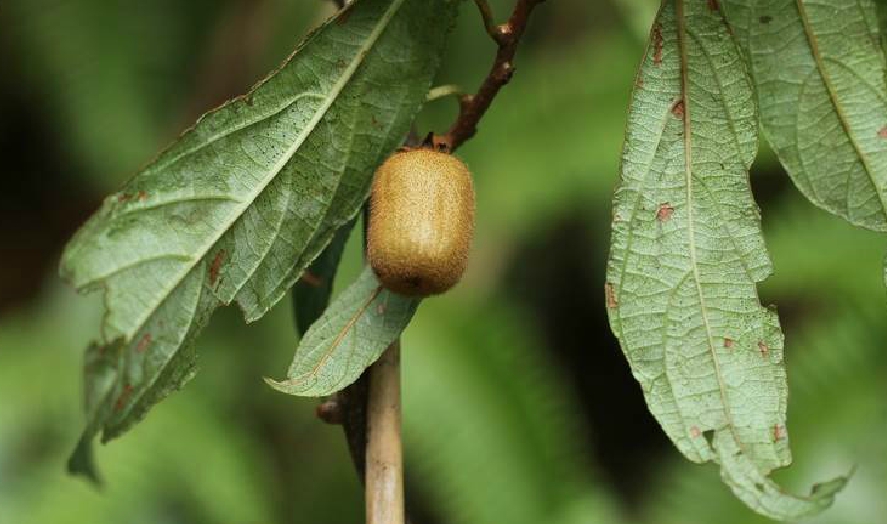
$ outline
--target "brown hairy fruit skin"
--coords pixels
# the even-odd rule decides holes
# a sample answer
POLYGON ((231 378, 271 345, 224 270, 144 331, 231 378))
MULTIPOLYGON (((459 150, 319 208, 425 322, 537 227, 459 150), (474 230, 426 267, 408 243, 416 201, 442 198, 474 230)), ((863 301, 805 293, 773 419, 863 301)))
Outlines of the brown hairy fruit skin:
POLYGON ((458 283, 465 269, 473 236, 475 201, 471 173, 463 162, 450 154, 427 148, 419 148, 396 153, 389 157, 376 171, 371 190, 370 213, 367 234, 367 259, 383 286, 399 294, 410 296, 425 296, 444 293, 458 283))

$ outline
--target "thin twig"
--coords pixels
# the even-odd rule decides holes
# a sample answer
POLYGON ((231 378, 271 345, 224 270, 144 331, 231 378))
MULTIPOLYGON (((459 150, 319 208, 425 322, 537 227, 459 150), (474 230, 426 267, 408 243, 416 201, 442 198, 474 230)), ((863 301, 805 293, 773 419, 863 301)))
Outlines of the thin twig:
POLYGON ((517 0, 513 12, 506 23, 496 26, 493 21, 492 11, 485 0, 475 0, 488 34, 496 43, 498 48, 492 68, 475 95, 465 95, 460 98, 460 111, 456 121, 445 135, 434 135, 434 145, 439 148, 454 151, 466 141, 476 134, 478 123, 488 109, 501 88, 509 82, 515 70, 514 59, 520 40, 523 35, 530 16, 534 9, 545 0, 517 0))
POLYGON ((498 43, 501 43, 499 33, 494 21, 494 17, 491 8, 486 0, 475 0, 475 3, 479 10, 487 33, 492 39, 498 43))
POLYGON ((368 401, 368 414, 366 465, 366 524, 405 524, 403 465, 401 431, 400 343, 396 340, 371 368, 368 401))

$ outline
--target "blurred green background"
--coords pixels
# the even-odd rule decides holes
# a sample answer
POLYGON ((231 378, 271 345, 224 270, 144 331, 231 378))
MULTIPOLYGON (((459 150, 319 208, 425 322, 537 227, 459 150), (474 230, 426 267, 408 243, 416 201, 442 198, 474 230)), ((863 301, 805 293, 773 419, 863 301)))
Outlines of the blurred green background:
MULTIPOLYGON (((57 261, 65 241, 99 203, 201 113, 247 88, 282 60, 308 30, 333 12, 323 0, 5 0, 0 10, 0 148, 4 157, 0 217, 0 524, 362 523, 362 495, 341 431, 314 418, 315 400, 286 397, 264 386, 262 376, 282 377, 297 345, 288 300, 255 325, 246 326, 235 310, 220 310, 200 339, 201 371, 193 382, 161 404, 127 436, 97 450, 106 485, 102 491, 64 473, 64 462, 81 432, 80 369, 82 351, 99 326, 99 298, 77 296, 57 278, 57 261)), ((696 466, 682 459, 654 422, 607 325, 602 296, 610 207, 633 76, 643 48, 656 0, 556 0, 541 5, 517 59, 517 73, 481 124, 480 134, 460 151, 477 178, 478 228, 471 266, 464 281, 452 294, 425 302, 404 338, 404 388, 408 502, 415 524, 454 523, 487 524, 746 524, 766 521, 743 507, 720 482, 715 466, 696 466)), ((765 302, 778 304, 785 331, 790 389, 789 428, 796 465, 776 477, 796 492, 857 466, 853 480, 832 509, 815 523, 887 524, 887 304, 881 277, 886 238, 849 227, 802 200, 770 153, 763 152, 751 176, 777 272, 760 289, 765 302)), ((474 88, 486 72, 494 51, 470 2, 465 3, 438 81, 474 88)), ((455 114, 454 101, 430 103, 418 121, 420 131, 444 130, 455 114)), ((351 238, 338 287, 360 270, 359 238, 351 238)), ((493 10, 504 17, 512 0, 497 0, 493 10)))

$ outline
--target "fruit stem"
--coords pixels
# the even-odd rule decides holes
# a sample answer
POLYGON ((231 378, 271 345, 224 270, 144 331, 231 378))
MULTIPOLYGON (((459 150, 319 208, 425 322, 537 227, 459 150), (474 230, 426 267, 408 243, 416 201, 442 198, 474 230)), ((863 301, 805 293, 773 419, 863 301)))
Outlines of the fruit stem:
POLYGON ((366 468, 366 524, 405 524, 402 444, 401 436, 400 340, 391 344, 379 360, 371 367, 368 398, 366 468))

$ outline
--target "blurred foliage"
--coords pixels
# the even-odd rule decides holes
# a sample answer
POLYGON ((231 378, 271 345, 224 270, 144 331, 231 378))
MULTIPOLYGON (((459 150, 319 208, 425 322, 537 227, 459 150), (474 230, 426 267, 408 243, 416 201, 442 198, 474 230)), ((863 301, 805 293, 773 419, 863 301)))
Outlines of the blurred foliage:
MULTIPOLYGON (((11 186, 0 199, 1 286, 30 277, 39 291, 17 296, 0 287, 0 524, 361 522, 363 497, 340 430, 314 419, 314 402, 276 394, 260 380, 283 372, 296 345, 290 305, 283 302, 263 320, 247 327, 235 309, 221 310, 199 341, 202 372, 124 438, 96 450, 106 483, 100 492, 63 472, 64 461, 82 429, 79 394, 81 353, 99 320, 100 304, 76 295, 58 281, 54 267, 63 242, 109 190, 114 189, 202 112, 243 91, 284 58, 307 30, 332 11, 322 0, 196 1, 7 0, 0 11, 0 138, 11 186)), ((408 499, 417 523, 550 523, 748 524, 764 521, 741 506, 717 478, 716 468, 691 465, 667 444, 650 416, 626 420, 618 414, 643 409, 640 393, 606 325, 602 288, 610 205, 633 75, 642 53, 651 1, 591 2, 560 0, 541 7, 516 62, 518 72, 482 122, 479 135, 460 151, 477 176, 478 231, 467 279, 448 296, 426 301, 404 338, 404 380, 408 499), (568 300, 528 301, 515 287, 532 289, 544 283, 568 290, 568 300), (591 380, 622 385, 637 394, 580 395, 591 380), (567 242, 541 252, 527 247, 566 236, 567 242), (614 433, 633 437, 614 442, 603 437, 614 433)), ((887 462, 887 371, 885 293, 879 271, 884 249, 879 237, 844 224, 802 200, 768 152, 760 155, 752 180, 777 273, 761 286, 762 301, 779 305, 787 337, 790 436, 797 465, 776 477, 792 489, 858 467, 848 489, 817 523, 878 524, 886 522, 887 462)), ((493 50, 467 1, 439 80, 472 90, 489 66, 493 50)), ((454 101, 430 103, 419 122, 419 130, 444 129, 455 114, 454 101)), ((361 269, 359 233, 347 245, 336 290, 351 282, 361 269)), ((504 15, 511 1, 496 0, 492 8, 504 15)))

